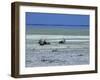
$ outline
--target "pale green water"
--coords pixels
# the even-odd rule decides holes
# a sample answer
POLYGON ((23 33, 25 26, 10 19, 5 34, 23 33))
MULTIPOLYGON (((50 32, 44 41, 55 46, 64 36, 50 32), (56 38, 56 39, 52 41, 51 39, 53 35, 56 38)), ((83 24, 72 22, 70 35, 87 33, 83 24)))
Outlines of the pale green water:
POLYGON ((87 28, 44 28, 46 29, 42 28, 44 29, 40 28, 42 29, 35 28, 29 27, 31 28, 26 28, 26 34, 35 34, 48 35, 89 35, 89 29, 87 28))

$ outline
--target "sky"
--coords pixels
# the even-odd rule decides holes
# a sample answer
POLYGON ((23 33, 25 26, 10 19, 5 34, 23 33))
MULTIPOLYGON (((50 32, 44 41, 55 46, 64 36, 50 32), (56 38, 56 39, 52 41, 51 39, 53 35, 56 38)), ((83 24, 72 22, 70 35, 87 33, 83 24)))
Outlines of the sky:
POLYGON ((70 26, 75 28, 76 27, 78 26, 83 27, 89 27, 89 15, 83 15, 69 14, 61 14, 47 13, 42 13, 30 12, 26 12, 26 24, 28 28, 28 25, 33 25, 33 27, 38 27, 43 26, 43 28, 47 27, 47 26, 51 27, 54 26, 52 27, 57 26, 63 26, 65 28, 70 26))

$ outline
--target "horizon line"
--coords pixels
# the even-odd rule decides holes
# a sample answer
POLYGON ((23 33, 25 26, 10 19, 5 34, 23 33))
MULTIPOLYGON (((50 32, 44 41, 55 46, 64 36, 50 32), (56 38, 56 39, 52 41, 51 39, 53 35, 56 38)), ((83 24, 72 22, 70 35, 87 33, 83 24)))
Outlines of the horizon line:
POLYGON ((89 25, 63 25, 51 24, 25 24, 28 25, 33 25, 42 26, 40 25, 45 26, 91 26, 89 25))

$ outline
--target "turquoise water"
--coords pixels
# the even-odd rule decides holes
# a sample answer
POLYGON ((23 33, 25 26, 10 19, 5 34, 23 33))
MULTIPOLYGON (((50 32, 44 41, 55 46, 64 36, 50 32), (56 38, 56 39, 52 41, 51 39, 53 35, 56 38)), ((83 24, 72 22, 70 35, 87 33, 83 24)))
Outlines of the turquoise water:
POLYGON ((43 35, 41 34, 46 35, 89 35, 89 28, 85 28, 87 27, 83 28, 78 26, 79 27, 72 28, 74 27, 64 28, 60 26, 59 28, 59 26, 55 27, 54 25, 54 28, 47 27, 46 29, 46 27, 44 28, 45 27, 41 28, 43 27, 37 28, 35 27, 34 29, 34 26, 28 26, 26 29, 26 35, 29 34, 39 34, 43 35))

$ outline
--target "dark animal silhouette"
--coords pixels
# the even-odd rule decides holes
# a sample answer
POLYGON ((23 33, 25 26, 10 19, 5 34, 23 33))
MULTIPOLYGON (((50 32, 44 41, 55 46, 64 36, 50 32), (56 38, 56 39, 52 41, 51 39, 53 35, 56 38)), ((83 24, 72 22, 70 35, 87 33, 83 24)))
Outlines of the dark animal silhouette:
POLYGON ((59 44, 64 44, 65 43, 65 39, 64 39, 60 41, 59 40, 59 44))
POLYGON ((39 40, 38 44, 39 43, 41 45, 50 45, 50 42, 48 42, 45 40, 39 40))

